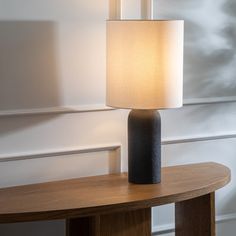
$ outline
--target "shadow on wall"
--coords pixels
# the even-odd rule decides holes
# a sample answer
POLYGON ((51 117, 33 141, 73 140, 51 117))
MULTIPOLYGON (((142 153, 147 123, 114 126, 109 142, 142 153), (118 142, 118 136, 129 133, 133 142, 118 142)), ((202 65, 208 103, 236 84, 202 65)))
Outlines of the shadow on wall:
POLYGON ((231 42, 235 40, 236 31, 235 22, 232 23, 228 22, 226 26, 219 31, 218 37, 225 41, 225 45, 219 43, 216 48, 211 47, 211 42, 209 41, 209 45, 205 45, 206 48, 203 47, 204 43, 200 43, 203 41, 200 37, 207 37, 203 28, 188 19, 185 24, 186 32, 185 36, 186 41, 185 48, 185 67, 184 72, 185 78, 184 83, 185 93, 185 97, 188 98, 193 96, 198 97, 213 97, 236 96, 236 82, 234 76, 236 72, 236 46, 231 42))
POLYGON ((0 21, 0 103, 0 110, 25 109, 57 106, 60 105, 60 95, 59 78, 57 65, 56 32, 57 25, 53 22, 47 21, 0 21))
MULTIPOLYGON (((191 15, 186 16, 186 31, 185 38, 186 42, 185 47, 185 57, 186 61, 185 66, 185 74, 186 78, 184 82, 185 92, 185 97, 192 97, 193 93, 197 97, 213 97, 236 96, 236 83, 235 79, 236 67, 236 48, 235 41, 236 29, 235 25, 236 19, 231 18, 223 9, 227 1, 223 5, 219 5, 214 18, 218 18, 217 23, 217 27, 214 23, 206 23, 202 24, 191 17, 191 15)), ((205 12, 204 2, 203 5, 199 10, 195 10, 201 15, 206 15, 203 17, 207 20, 209 17, 209 22, 212 14, 207 15, 205 12)))
POLYGON ((236 7, 235 0, 224 0, 220 1, 202 0, 197 1, 191 0, 183 0, 179 1, 173 0, 157 0, 156 2, 157 6, 155 12, 156 18, 183 19, 185 20, 185 51, 184 74, 184 98, 222 97, 236 96, 236 82, 235 78, 236 70, 236 45, 235 41, 236 33, 236 7))

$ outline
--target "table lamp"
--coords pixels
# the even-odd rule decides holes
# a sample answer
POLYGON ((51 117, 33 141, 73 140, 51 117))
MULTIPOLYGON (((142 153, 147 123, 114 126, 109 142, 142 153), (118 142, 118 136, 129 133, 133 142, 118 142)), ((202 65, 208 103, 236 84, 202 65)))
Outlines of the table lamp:
POLYGON ((111 107, 118 108, 132 109, 128 118, 128 179, 130 183, 141 184, 148 184, 159 183, 161 180, 161 121, 158 109, 164 109, 181 107, 183 98, 183 40, 184 22, 180 20, 109 20, 107 23, 107 73, 106 104, 111 107))

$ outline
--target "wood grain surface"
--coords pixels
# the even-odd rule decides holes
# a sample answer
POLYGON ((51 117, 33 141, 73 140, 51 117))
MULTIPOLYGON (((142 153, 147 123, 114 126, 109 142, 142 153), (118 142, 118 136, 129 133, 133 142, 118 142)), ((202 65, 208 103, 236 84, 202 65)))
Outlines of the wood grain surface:
POLYGON ((206 195, 176 203, 175 206, 175 224, 176 228, 175 235, 178 236, 215 236, 215 192, 206 195))
POLYGON ((75 218, 66 220, 66 236, 126 236, 151 236, 151 208, 144 208, 146 209, 141 209, 130 211, 122 212, 118 212, 110 214, 100 215, 87 217, 75 218))
POLYGON ((230 170, 225 166, 215 163, 203 163, 169 167, 162 168, 162 181, 160 184, 138 185, 128 183, 126 173, 90 177, 45 183, 0 189, 0 223, 23 222, 27 221, 60 219, 82 217, 90 216, 100 214, 108 214, 116 212, 122 212, 155 206, 169 203, 182 201, 211 193, 227 184, 230 180, 230 170))

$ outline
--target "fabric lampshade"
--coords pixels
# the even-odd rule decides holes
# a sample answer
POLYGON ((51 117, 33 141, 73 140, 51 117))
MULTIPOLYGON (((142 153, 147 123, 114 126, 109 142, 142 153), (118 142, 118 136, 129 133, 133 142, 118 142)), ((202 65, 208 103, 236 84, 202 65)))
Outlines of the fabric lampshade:
POLYGON ((114 21, 107 21, 107 72, 106 105, 117 108, 142 109, 160 109, 181 107, 183 98, 183 42, 184 22, 180 20, 118 20, 114 21))

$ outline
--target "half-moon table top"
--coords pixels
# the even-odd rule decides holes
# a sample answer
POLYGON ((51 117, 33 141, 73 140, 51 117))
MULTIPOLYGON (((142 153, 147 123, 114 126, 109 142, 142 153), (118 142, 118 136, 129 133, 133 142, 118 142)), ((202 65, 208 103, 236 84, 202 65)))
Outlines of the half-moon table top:
POLYGON ((193 198, 213 192, 227 184, 230 180, 230 170, 226 167, 220 164, 214 163, 202 163, 167 167, 162 168, 162 182, 159 184, 140 185, 128 183, 127 177, 126 173, 97 176, 74 179, 37 184, 13 187, 0 189, 0 223, 26 222, 27 221, 60 219, 110 213, 118 211, 126 211, 135 209, 144 208, 181 201, 193 198))

